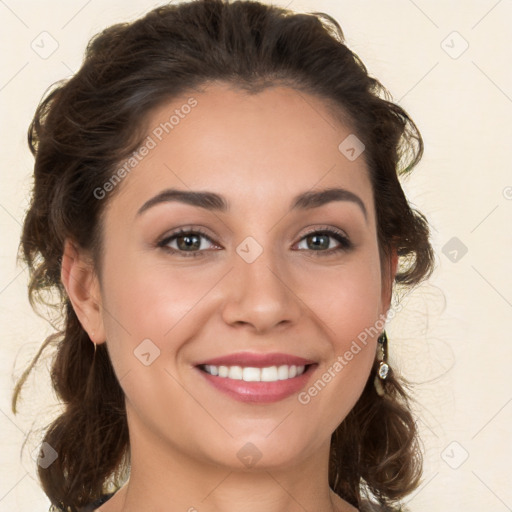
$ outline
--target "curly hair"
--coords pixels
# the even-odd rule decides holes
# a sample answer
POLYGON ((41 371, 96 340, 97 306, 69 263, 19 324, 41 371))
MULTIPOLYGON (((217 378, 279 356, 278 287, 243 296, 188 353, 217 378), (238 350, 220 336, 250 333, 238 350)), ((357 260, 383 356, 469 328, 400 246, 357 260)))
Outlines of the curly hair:
MULTIPOLYGON (((113 25, 91 38, 80 70, 70 79, 57 82, 41 100, 28 131, 28 144, 35 158, 33 192, 21 235, 19 255, 30 269, 29 298, 34 310, 39 302, 53 306, 61 317, 62 327, 45 339, 39 351, 14 388, 12 407, 14 414, 23 384, 46 347, 56 348, 51 370, 52 384, 65 409, 46 430, 44 440, 58 452, 58 459, 46 469, 37 468, 44 491, 57 509, 74 512, 103 495, 109 484, 118 487, 129 469, 129 435, 123 394, 104 344, 95 347, 78 319, 61 281, 61 260, 65 240, 69 238, 93 254, 96 266, 100 260, 102 239, 102 213, 116 191, 99 201, 93 192, 111 177, 116 167, 140 145, 149 111, 179 95, 216 80, 234 85, 252 94, 274 85, 285 85, 321 98, 346 123, 365 145, 365 157, 375 200, 378 243, 382 266, 396 250, 400 264, 394 279, 394 287, 411 288, 430 276, 435 265, 426 217, 409 205, 398 179, 411 171, 423 154, 423 141, 415 124, 377 79, 371 77, 363 63, 346 45, 340 25, 326 13, 303 14, 253 1, 198 0, 156 8, 133 22, 113 25)), ((328 483, 337 494, 356 507, 371 493, 382 506, 392 506, 418 486, 422 471, 422 458, 406 380, 391 370, 385 382, 385 396, 378 395, 372 383, 378 367, 376 362, 358 402, 332 435, 328 483)))

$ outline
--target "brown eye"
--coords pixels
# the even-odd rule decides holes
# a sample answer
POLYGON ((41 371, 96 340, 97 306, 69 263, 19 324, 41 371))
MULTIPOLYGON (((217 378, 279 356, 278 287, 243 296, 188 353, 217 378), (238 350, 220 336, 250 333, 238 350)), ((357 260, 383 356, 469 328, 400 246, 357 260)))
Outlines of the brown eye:
POLYGON ((308 233, 303 237, 299 243, 299 247, 304 240, 306 246, 305 249, 315 252, 319 255, 332 254, 339 251, 352 249, 352 244, 345 235, 340 232, 329 229, 330 230, 319 230, 308 233), (332 240, 338 241, 338 247, 334 242, 334 247, 332 240))
POLYGON ((175 237, 177 243, 178 249, 188 251, 190 250, 199 249, 201 245, 201 237, 196 234, 189 234, 185 235, 180 235, 175 237))
POLYGON ((207 248, 203 246, 210 244, 215 245, 209 236, 197 229, 193 230, 186 230, 182 229, 166 237, 156 245, 175 254, 177 253, 185 257, 192 256, 199 256, 203 254, 207 248), (205 240, 209 243, 204 244, 203 240, 205 240))

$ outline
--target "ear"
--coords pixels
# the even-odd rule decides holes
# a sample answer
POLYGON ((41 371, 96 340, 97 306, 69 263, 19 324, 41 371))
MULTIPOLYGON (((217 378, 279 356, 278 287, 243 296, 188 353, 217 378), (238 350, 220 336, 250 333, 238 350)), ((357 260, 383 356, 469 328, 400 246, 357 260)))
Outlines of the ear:
POLYGON ((398 256, 396 248, 393 248, 391 253, 389 259, 388 263, 384 270, 382 282, 382 294, 381 301, 383 309, 383 314, 387 313, 391 304, 392 290, 393 284, 397 270, 398 266, 398 256))
POLYGON ((81 251, 77 247, 72 241, 66 239, 62 256, 61 275, 61 280, 65 288, 74 310, 82 326, 94 343, 100 344, 105 342, 105 333, 102 316, 101 298, 99 282, 93 267, 92 261, 81 251))

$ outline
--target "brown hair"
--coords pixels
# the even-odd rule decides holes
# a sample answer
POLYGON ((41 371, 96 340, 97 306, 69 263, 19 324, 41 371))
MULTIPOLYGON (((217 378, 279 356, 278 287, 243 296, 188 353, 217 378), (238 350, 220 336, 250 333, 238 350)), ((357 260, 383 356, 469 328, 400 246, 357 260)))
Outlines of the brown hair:
MULTIPOLYGON (((425 216, 410 207, 397 178, 409 173, 422 156, 423 144, 420 133, 405 111, 391 101, 386 89, 369 74, 359 58, 346 47, 340 25, 324 13, 297 14, 281 8, 248 1, 201 0, 158 7, 136 21, 113 25, 94 37, 88 45, 82 67, 71 79, 57 83, 41 102, 28 131, 28 144, 35 157, 33 197, 23 227, 19 253, 30 269, 29 298, 32 306, 45 301, 48 292, 56 291, 59 299, 51 303, 61 315, 63 327, 46 339, 35 358, 15 386, 12 403, 14 413, 21 388, 44 349, 52 344, 57 348, 51 371, 53 387, 66 408, 49 427, 44 439, 59 455, 47 469, 37 468, 43 488, 55 507, 73 512, 107 492, 107 482, 119 487, 129 467, 129 440, 123 392, 117 380, 104 343, 96 349, 77 318, 60 279, 63 244, 67 237, 92 253, 100 274, 102 212, 114 193, 99 201, 93 192, 110 179, 117 165, 134 151, 141 142, 147 113, 164 102, 213 81, 229 83, 253 93, 273 85, 286 85, 324 99, 336 115, 343 115, 364 145, 375 201, 378 240, 382 266, 397 249, 400 265, 394 283, 408 289, 430 276, 435 263, 425 216)), ((381 504, 392 505, 417 487, 423 466, 405 381, 391 370, 385 384, 386 394, 381 398, 373 387, 376 363, 358 402, 332 436, 328 483, 335 492, 357 507, 365 495, 373 494, 381 504)))

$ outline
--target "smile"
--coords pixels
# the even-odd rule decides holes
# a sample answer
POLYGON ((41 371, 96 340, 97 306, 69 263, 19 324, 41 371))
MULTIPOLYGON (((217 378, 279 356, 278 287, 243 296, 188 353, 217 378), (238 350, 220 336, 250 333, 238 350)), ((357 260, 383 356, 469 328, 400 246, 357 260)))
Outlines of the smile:
POLYGON ((280 401, 300 392, 307 384, 318 365, 313 363, 305 365, 280 365, 262 367, 215 365, 199 365, 195 367, 199 374, 212 388, 237 401, 255 404, 266 404, 280 401))
POLYGON ((227 378, 237 380, 242 380, 246 382, 273 382, 291 379, 303 374, 306 367, 305 365, 289 365, 271 366, 259 368, 255 367, 251 367, 215 365, 203 365, 199 367, 208 374, 222 378, 227 378))

